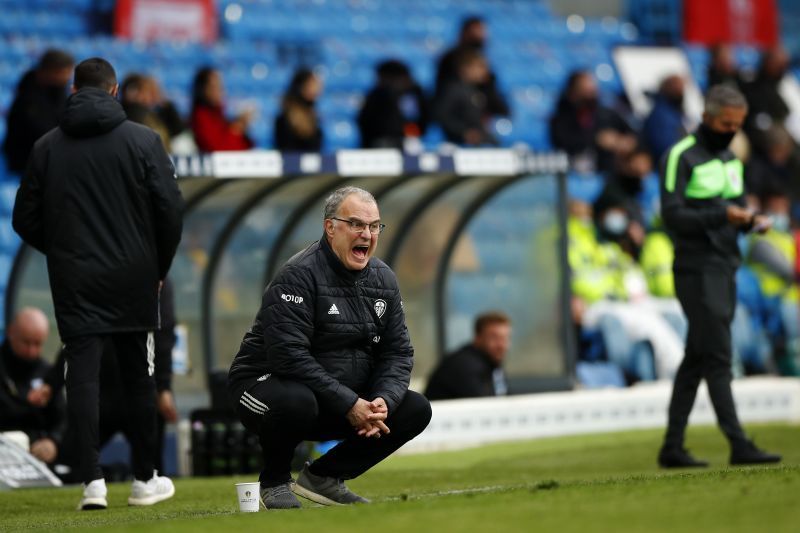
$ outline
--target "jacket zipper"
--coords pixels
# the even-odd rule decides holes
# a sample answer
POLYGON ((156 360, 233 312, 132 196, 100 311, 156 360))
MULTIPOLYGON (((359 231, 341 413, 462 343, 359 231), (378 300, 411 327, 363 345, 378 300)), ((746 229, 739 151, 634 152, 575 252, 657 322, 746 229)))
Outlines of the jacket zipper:
MULTIPOLYGON (((358 310, 359 318, 363 320, 363 310, 361 304, 362 293, 361 292, 361 285, 360 280, 356 280, 355 285, 357 296, 357 306, 358 310)), ((356 376, 357 364, 356 352, 354 349, 352 352, 352 368, 353 376, 356 376)))

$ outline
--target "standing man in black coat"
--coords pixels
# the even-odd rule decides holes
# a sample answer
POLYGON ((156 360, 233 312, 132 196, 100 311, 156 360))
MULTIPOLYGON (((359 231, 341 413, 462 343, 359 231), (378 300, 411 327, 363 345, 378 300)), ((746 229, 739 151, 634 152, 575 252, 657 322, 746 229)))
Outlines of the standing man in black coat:
POLYGON ((402 302, 395 275, 386 264, 373 257, 383 226, 375 199, 365 190, 347 186, 332 193, 325 204, 323 237, 287 262, 267 288, 253 326, 246 334, 229 372, 229 388, 234 406, 245 427, 259 435, 265 465, 260 477, 262 501, 267 508, 298 508, 300 503, 291 491, 326 506, 369 502, 347 489, 342 481, 358 477, 420 433, 432 417, 429 402, 421 395, 408 389, 414 354, 405 323, 402 302), (336 447, 304 468, 294 485, 289 469, 295 447, 303 440, 325 440, 343 439, 336 447))
POLYGON ((154 331, 160 327, 158 304, 160 287, 167 274, 180 238, 182 200, 175 178, 174 169, 158 135, 148 128, 129 121, 116 98, 118 87, 114 68, 104 59, 94 58, 81 62, 75 69, 73 90, 59 125, 36 142, 17 196, 13 216, 13 227, 27 243, 45 254, 59 332, 64 343, 69 422, 80 437, 79 477, 86 484, 80 509, 95 509, 107 507, 105 482, 98 464, 98 403, 100 362, 105 341, 114 345, 131 412, 134 479, 129 505, 150 505, 172 496, 174 488, 170 479, 158 476, 153 467, 155 434, 154 331))
POLYGON ((500 396, 508 394, 508 387, 502 365, 511 342, 511 319, 502 312, 488 312, 477 317, 474 326, 474 340, 443 359, 430 378, 424 395, 430 400, 500 396))
POLYGON ((23 174, 32 147, 38 138, 57 126, 67 97, 67 90, 74 65, 74 59, 70 54, 52 48, 44 53, 35 67, 24 74, 17 87, 15 97, 8 114, 7 123, 7 132, 2 149, 6 157, 8 169, 15 174, 23 174))
POLYGON ((701 379, 705 379, 718 422, 731 447, 730 463, 735 465, 778 462, 782 457, 759 449, 747 437, 738 418, 731 388, 732 374, 731 324, 736 306, 736 271, 741 262, 738 239, 741 232, 766 231, 772 226, 769 217, 751 212, 746 205, 742 164, 727 147, 744 122, 749 108, 744 97, 736 88, 718 84, 707 91, 702 126, 672 147, 662 160, 661 211, 665 226, 675 246, 674 273, 675 292, 688 321, 685 355, 676 374, 668 414, 668 426, 658 460, 663 468, 706 467, 708 463, 694 458, 684 447, 685 431, 701 379))

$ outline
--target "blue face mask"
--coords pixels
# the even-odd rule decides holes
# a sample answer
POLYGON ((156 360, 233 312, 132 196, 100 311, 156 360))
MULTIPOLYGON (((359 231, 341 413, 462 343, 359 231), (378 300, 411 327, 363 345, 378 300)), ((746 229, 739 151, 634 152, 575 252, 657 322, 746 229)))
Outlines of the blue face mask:
POLYGON ((626 230, 628 226, 628 219, 625 214, 617 211, 613 211, 608 213, 603 217, 602 224, 605 231, 611 235, 618 236, 623 234, 626 230))
POLYGON ((772 220, 772 228, 776 231, 784 233, 790 231, 790 219, 788 215, 783 213, 772 213, 769 215, 772 220))

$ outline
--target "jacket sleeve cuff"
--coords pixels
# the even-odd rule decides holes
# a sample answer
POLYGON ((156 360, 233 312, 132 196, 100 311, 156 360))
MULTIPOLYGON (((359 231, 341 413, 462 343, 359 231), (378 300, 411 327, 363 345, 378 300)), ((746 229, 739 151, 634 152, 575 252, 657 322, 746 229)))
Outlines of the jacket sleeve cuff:
POLYGON ((337 391, 337 394, 334 401, 334 408, 335 412, 339 413, 343 416, 346 416, 349 411, 358 400, 358 395, 353 391, 344 385, 340 385, 337 391))
POLYGON ((156 382, 156 386, 157 392, 167 391, 171 390, 171 380, 169 379, 157 379, 156 382))
POLYGON ((400 401, 387 391, 378 391, 371 394, 371 401, 378 397, 383 398, 386 404, 389 414, 393 413, 396 407, 399 405, 400 401))
POLYGON ((722 206, 718 215, 719 226, 723 226, 727 224, 728 224, 727 211, 727 206, 722 206))

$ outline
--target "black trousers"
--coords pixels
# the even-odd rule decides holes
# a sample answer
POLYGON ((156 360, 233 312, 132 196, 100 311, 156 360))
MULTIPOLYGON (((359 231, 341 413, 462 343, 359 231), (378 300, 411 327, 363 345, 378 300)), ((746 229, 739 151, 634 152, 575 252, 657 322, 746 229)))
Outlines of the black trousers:
MULTIPOLYGON (((126 400, 118 398, 111 399, 103 397, 101 388, 99 419, 99 426, 98 449, 102 450, 117 433, 121 433, 130 444, 133 440, 129 409, 124 404, 126 400), (110 405, 103 402, 112 401, 110 405)), ((79 441, 79 435, 72 426, 68 426, 58 453, 57 463, 69 466, 72 472, 67 476, 60 476, 64 482, 73 483, 82 481, 77 475, 79 466, 81 445, 79 441)), ((166 420, 157 411, 156 420, 156 430, 154 456, 154 469, 163 473, 164 438, 166 431, 166 420)))
POLYGON ((730 325, 735 311, 736 297, 735 273, 721 270, 693 273, 675 272, 675 285, 677 296, 688 319, 688 330, 685 355, 676 375, 669 411, 669 419, 665 442, 666 447, 682 447, 688 418, 693 406, 700 381, 705 378, 719 426, 733 447, 741 444, 746 438, 737 416, 731 388, 732 374, 732 346, 730 325))
POLYGON ((262 486, 268 487, 291 481, 290 466, 296 445, 305 440, 342 440, 339 444, 315 461, 310 468, 312 474, 341 479, 351 479, 360 475, 387 457, 425 429, 431 419, 431 408, 427 398, 413 391, 408 391, 403 400, 389 415, 386 423, 391 432, 378 438, 360 437, 344 416, 328 412, 310 389, 302 384, 270 375, 265 381, 253 379, 231 384, 231 399, 244 426, 259 436, 264 462, 264 468, 259 478, 262 486))
POLYGON ((154 367, 153 335, 146 332, 132 332, 74 337, 65 341, 67 406, 69 426, 74 433, 77 452, 77 480, 87 483, 103 477, 99 464, 99 373, 105 342, 112 342, 114 346, 127 405, 128 419, 128 436, 132 452, 133 474, 136 479, 145 480, 152 478, 154 467, 156 431, 156 399, 155 382, 153 377, 154 367))

